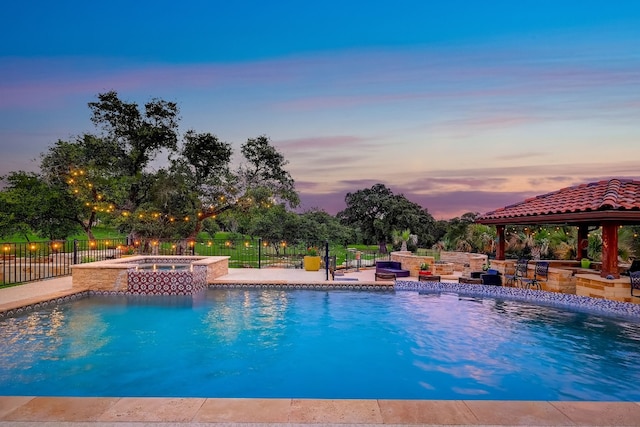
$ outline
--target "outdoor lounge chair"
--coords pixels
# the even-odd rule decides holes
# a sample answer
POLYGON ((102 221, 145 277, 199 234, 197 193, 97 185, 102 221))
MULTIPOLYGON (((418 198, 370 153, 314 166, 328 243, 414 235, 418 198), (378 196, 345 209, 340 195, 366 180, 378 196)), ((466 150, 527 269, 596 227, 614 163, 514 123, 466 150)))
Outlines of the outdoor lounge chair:
POLYGON ((542 291, 542 282, 546 282, 548 278, 549 263, 540 261, 541 262, 536 262, 533 278, 529 279, 524 277, 520 279, 523 287, 530 289, 535 288, 542 291))
POLYGON ((640 295, 634 295, 634 289, 639 290, 640 290, 640 271, 635 271, 630 273, 631 291, 631 296, 634 297, 640 297, 640 295))
POLYGON ((515 265, 515 269, 513 274, 504 274, 505 280, 505 286, 517 286, 521 278, 526 278, 528 267, 528 259, 522 258, 518 259, 515 265))

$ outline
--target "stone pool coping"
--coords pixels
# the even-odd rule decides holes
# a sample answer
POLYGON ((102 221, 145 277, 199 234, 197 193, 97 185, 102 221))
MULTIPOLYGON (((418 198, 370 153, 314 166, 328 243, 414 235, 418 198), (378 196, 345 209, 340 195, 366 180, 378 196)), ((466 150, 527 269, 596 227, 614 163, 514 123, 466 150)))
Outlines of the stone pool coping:
POLYGON ((257 399, 165 398, 85 398, 0 396, 0 427, 32 426, 63 427, 77 426, 114 427, 141 427, 154 426, 160 423, 168 427, 219 425, 231 426, 320 425, 326 426, 343 425, 373 426, 386 425, 407 425, 510 426, 637 426, 640 420, 640 402, 508 401, 457 400, 453 401, 407 400, 372 400, 257 399))

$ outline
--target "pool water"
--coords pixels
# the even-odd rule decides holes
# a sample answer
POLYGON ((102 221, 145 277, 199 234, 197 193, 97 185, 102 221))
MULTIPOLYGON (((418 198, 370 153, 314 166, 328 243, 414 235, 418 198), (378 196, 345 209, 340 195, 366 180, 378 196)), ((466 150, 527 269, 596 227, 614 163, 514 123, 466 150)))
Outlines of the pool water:
POLYGON ((390 292, 220 289, 206 291, 195 297, 92 297, 0 321, 0 395, 190 397, 443 399, 551 400, 599 400, 640 401, 640 323, 512 301, 460 297, 450 294, 419 294, 415 292, 390 292))

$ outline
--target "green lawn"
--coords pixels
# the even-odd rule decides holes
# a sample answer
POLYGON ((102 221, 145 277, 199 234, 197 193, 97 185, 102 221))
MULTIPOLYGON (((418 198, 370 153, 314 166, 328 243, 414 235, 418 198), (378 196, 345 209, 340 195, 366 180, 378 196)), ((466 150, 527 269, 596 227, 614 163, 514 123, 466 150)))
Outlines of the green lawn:
MULTIPOLYGON (((95 226, 92 231, 96 239, 107 239, 126 238, 125 234, 120 233, 112 227, 100 226, 95 226)), ((48 238, 43 238, 32 233, 29 233, 26 237, 21 234, 16 234, 5 239, 2 241, 9 243, 20 243, 44 241, 48 241, 48 238)), ((81 232, 71 236, 66 240, 87 240, 88 238, 85 232, 81 232)))

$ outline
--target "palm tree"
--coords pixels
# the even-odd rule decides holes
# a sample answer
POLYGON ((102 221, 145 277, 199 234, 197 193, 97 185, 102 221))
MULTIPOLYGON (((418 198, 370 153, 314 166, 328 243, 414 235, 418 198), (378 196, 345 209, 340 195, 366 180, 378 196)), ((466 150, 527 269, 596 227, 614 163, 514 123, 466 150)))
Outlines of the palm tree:
POLYGON ((411 234, 410 230, 407 229, 401 232, 394 230, 392 234, 394 244, 398 244, 401 243, 401 251, 407 251, 407 244, 409 243, 416 246, 418 240, 417 235, 411 234))

